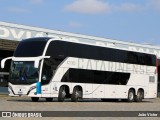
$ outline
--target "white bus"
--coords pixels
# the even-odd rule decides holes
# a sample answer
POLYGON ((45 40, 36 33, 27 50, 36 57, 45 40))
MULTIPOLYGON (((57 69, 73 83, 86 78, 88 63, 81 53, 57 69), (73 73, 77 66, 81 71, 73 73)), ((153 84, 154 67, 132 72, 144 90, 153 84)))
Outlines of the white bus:
POLYGON ((9 83, 8 88, 10 96, 21 96, 26 95, 31 97, 32 101, 37 101, 41 98, 46 98, 46 101, 52 101, 53 98, 58 98, 58 101, 63 102, 67 98, 71 98, 71 101, 76 102, 80 99, 85 98, 99 98, 105 101, 107 99, 124 99, 130 102, 136 101, 137 102, 141 102, 145 98, 157 98, 157 61, 156 56, 151 54, 106 47, 99 45, 77 41, 57 39, 45 37, 41 37, 39 38, 33 38, 22 40, 19 44, 14 53, 13 57, 6 58, 1 61, 1 67, 4 68, 6 60, 10 59, 12 60, 11 65, 9 79, 9 83))

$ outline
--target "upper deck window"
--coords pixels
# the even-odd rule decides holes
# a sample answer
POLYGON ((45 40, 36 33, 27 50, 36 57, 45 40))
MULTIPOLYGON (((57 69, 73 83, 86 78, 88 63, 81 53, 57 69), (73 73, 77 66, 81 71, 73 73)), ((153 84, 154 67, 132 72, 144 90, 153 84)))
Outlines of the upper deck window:
POLYGON ((14 56, 17 57, 34 57, 41 56, 43 53, 45 46, 47 42, 47 39, 43 38, 31 38, 33 39, 29 39, 21 41, 18 46, 14 53, 14 56))

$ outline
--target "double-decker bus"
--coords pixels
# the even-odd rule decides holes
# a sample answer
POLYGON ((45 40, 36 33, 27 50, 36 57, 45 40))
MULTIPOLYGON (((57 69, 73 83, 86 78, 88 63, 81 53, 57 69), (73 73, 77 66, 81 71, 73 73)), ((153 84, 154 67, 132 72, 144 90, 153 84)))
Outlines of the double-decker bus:
POLYGON ((141 102, 145 98, 157 98, 157 60, 154 54, 145 53, 103 46, 87 42, 78 41, 63 39, 44 37, 39 38, 34 38, 26 39, 21 41, 15 51, 13 56, 6 58, 1 61, 1 66, 3 69, 5 65, 5 61, 10 59, 12 60, 10 70, 9 80, 9 84, 8 88, 10 96, 21 96, 25 95, 31 97, 32 101, 37 101, 41 98, 45 98, 47 102, 48 101, 52 101, 53 98, 58 98, 58 101, 63 102, 67 98, 71 98, 71 101, 76 102, 80 99, 85 98, 99 98, 104 101, 107 99, 124 99, 130 102, 136 101, 137 102, 141 102))

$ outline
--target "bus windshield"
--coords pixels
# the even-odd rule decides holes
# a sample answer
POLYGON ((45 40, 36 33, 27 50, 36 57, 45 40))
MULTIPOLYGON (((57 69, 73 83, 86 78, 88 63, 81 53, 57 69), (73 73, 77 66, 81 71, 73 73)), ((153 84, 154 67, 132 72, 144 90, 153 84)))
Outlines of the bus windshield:
POLYGON ((32 84, 38 82, 39 74, 39 68, 34 68, 34 62, 32 61, 33 62, 29 61, 21 62, 16 61, 12 61, 11 66, 10 72, 9 81, 10 82, 13 84, 32 84))

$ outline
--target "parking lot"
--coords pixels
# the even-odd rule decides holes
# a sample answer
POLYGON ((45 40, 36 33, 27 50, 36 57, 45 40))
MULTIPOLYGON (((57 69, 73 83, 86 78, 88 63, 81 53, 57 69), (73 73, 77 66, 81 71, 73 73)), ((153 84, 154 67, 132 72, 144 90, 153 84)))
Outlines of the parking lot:
MULTIPOLYGON (((40 101, 38 102, 32 102, 30 98, 26 97, 10 97, 6 95, 0 95, 0 111, 160 111, 160 98, 154 99, 147 99, 140 103, 134 103, 136 102, 131 103, 123 102, 120 101, 116 102, 101 102, 101 100, 97 99, 86 99, 76 103, 69 101, 71 100, 67 100, 64 102, 57 102, 57 99, 55 99, 51 102, 46 102, 45 99, 40 99, 40 101)), ((80 118, 75 118, 78 119, 86 119, 84 118, 78 117, 80 118)), ((123 118, 119 118, 117 119, 122 119, 123 118)), ((155 119, 159 119, 157 118, 152 118, 155 119)), ((100 119, 104 119, 102 118, 100 117, 100 119)), ((133 118, 131 119, 135 119, 137 118, 133 118)), ((56 118, 59 119, 61 118, 56 118)), ((63 118, 66 119, 68 118, 63 118)), ((91 118, 94 119, 96 118, 91 118)), ((149 119, 151 118, 146 118, 149 119)), ((98 117, 97 119, 99 119, 98 117)), ((118 118, 114 118, 116 119, 118 118)), ((139 117, 138 119, 140 119, 139 117)))

